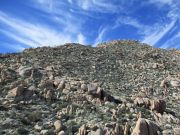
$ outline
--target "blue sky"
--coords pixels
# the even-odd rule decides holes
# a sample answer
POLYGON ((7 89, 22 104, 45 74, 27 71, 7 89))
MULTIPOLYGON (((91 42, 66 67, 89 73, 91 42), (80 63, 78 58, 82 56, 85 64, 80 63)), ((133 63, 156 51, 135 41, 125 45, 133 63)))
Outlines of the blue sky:
POLYGON ((9 52, 15 52, 23 50, 25 48, 43 46, 54 46, 63 44, 69 42, 76 42, 84 44, 90 44, 95 45, 101 42, 119 39, 134 39, 151 45, 156 47, 167 48, 176 48, 180 49, 180 0, 0 0, 0 53, 9 52))

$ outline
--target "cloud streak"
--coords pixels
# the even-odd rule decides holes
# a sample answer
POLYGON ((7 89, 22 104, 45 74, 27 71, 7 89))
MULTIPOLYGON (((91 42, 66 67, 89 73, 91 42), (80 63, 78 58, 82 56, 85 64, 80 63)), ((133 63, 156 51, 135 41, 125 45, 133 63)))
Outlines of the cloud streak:
POLYGON ((150 35, 146 37, 145 38, 142 42, 147 43, 153 45, 154 45, 160 41, 171 29, 175 26, 176 20, 174 20, 168 25, 166 25, 163 29, 156 31, 150 35))
POLYGON ((78 42, 83 43, 87 42, 85 40, 84 34, 80 33, 75 37, 73 36, 71 32, 67 30, 69 28, 65 27, 63 31, 57 30, 48 26, 41 24, 36 24, 28 22, 26 22, 26 21, 9 15, 2 12, 0 12, 0 21, 6 26, 6 30, 0 30, 0 32, 9 37, 22 44, 32 47, 44 46, 45 45, 52 46, 66 43, 67 42, 78 42))

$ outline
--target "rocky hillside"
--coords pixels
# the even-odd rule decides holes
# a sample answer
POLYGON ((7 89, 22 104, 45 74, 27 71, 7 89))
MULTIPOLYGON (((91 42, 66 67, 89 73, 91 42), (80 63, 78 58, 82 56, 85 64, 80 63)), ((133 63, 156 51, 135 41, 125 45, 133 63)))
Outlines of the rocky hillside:
POLYGON ((45 47, 25 50, 21 53, 11 54, 0 54, 0 135, 79 135, 170 135, 180 135, 180 51, 174 49, 170 50, 157 49, 145 44, 140 43, 137 41, 121 40, 119 41, 113 41, 99 44, 97 47, 86 46, 79 44, 69 43, 61 46, 53 47, 45 47))

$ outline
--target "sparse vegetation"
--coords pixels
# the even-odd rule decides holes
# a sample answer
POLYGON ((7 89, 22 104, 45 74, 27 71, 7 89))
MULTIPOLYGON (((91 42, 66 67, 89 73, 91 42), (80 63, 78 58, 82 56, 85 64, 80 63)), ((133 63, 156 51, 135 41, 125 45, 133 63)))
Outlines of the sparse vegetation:
MULTIPOLYGON (((168 132, 174 133, 173 129, 178 127, 180 122, 180 96, 180 74, 179 76, 180 54, 175 50, 168 50, 158 49, 136 41, 125 40, 121 41, 113 41, 100 44, 96 47, 68 43, 62 46, 52 47, 43 47, 27 49, 21 53, 13 54, 0 54, 0 130, 0 134, 21 134, 44 134, 77 135, 94 134, 102 132, 110 132, 119 135, 121 130, 126 135, 136 131, 135 125, 138 125, 138 120, 148 122, 159 128, 151 132, 160 132, 164 134, 168 132)), ((149 123, 146 128, 152 130, 149 123)))

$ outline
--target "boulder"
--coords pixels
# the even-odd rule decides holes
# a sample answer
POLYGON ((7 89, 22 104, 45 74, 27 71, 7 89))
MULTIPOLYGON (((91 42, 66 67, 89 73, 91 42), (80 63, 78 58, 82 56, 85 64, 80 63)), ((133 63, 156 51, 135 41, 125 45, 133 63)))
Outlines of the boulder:
POLYGON ((45 130, 41 130, 40 135, 48 135, 49 134, 49 130, 43 129, 45 130))
POLYGON ((153 100, 146 98, 137 97, 134 101, 134 104, 141 107, 141 106, 145 106, 143 107, 153 110, 151 111, 155 111, 159 113, 163 113, 165 111, 166 107, 166 102, 164 100, 158 99, 151 99, 153 100))
POLYGON ((0 77, 2 81, 13 80, 17 78, 17 74, 14 70, 10 69, 3 69, 2 71, 1 69, 0 76, 0 77))
POLYGON ((96 83, 90 83, 92 84, 88 84, 88 94, 92 95, 96 95, 97 89, 98 88, 96 83))
POLYGON ((30 77, 35 80, 39 79, 40 80, 41 79, 43 75, 40 70, 41 69, 35 68, 33 68, 31 72, 31 76, 30 77))
POLYGON ((180 128, 175 128, 173 129, 174 131, 174 135, 180 135, 180 128))
POLYGON ((81 84, 81 90, 86 91, 88 90, 88 88, 86 84, 81 84))
POLYGON ((160 129, 158 125, 151 121, 143 118, 139 118, 137 122, 136 121, 136 125, 134 129, 133 130, 132 135, 156 135, 160 129))
POLYGON ((166 102, 164 100, 158 99, 156 100, 151 100, 150 107, 151 110, 154 111, 158 112, 159 113, 163 113, 165 111, 166 107, 166 102))
POLYGON ((55 131, 58 132, 62 130, 63 129, 63 125, 61 121, 60 120, 56 120, 54 123, 55 131))
POLYGON ((124 134, 123 131, 124 133, 122 126, 120 126, 120 125, 116 123, 114 130, 114 134, 112 135, 124 135, 124 134))
POLYGON ((54 89, 54 82, 51 80, 41 80, 40 85, 39 83, 38 87, 43 88, 50 89, 54 89))
POLYGON ((144 98, 138 97, 134 100, 134 104, 138 106, 143 106, 147 108, 149 108, 150 104, 150 100, 148 98, 144 98))
POLYGON ((98 128, 94 134, 95 135, 104 135, 104 132, 102 128, 99 128, 99 130, 98 128))
POLYGON ((46 99, 51 101, 53 98, 53 94, 51 90, 48 90, 45 97, 46 99))
POLYGON ((170 80, 170 85, 173 87, 180 87, 180 79, 174 78, 170 80))
POLYGON ((23 86, 19 86, 9 91, 6 97, 9 98, 13 98, 17 97, 22 96, 22 94, 24 91, 24 87, 23 86))
POLYGON ((21 77, 31 77, 33 79, 41 79, 43 74, 42 73, 39 68, 35 68, 31 67, 21 66, 17 71, 21 77))
POLYGON ((87 135, 87 130, 86 132, 87 128, 86 130, 86 125, 82 125, 79 129, 79 135, 87 135))
POLYGON ((65 80, 61 80, 59 84, 57 89, 62 90, 65 88, 65 80))
POLYGON ((23 77, 30 77, 31 75, 32 69, 34 68, 31 67, 21 66, 18 70, 19 75, 23 77))

